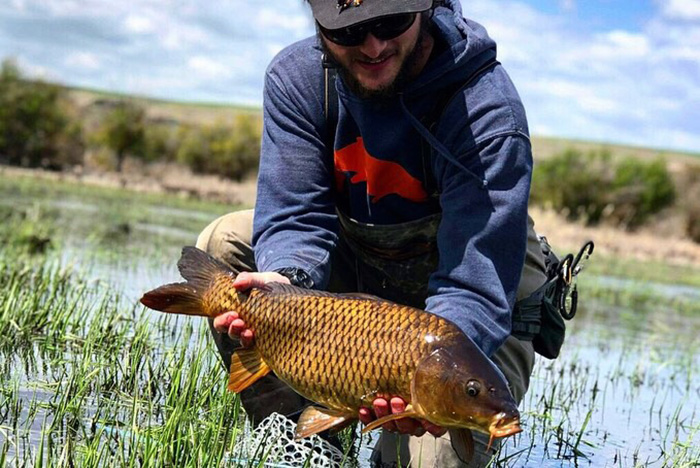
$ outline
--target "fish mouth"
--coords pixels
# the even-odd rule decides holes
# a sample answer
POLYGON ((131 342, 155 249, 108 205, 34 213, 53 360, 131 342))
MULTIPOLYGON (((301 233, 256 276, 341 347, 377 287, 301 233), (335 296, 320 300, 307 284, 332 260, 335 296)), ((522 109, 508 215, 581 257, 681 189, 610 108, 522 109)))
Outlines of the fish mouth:
POLYGON ((520 426, 519 413, 509 413, 503 412, 496 415, 489 427, 490 439, 488 444, 487 451, 489 450, 494 439, 513 435, 522 432, 522 428, 520 426))
POLYGON ((523 430, 520 426, 519 413, 512 413, 500 412, 493 420, 489 428, 489 433, 494 437, 505 437, 516 434, 523 430))

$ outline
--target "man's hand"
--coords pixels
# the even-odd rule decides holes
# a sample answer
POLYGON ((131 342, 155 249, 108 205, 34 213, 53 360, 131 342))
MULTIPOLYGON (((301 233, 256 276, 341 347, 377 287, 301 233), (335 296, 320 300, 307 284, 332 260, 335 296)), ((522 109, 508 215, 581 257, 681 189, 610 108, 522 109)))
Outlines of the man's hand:
MULTIPOLYGON (((236 312, 227 312, 215 318, 213 322, 215 330, 221 333, 226 333, 233 339, 239 339, 242 347, 249 347, 253 345, 254 341, 254 333, 252 329, 247 328, 245 323, 236 312)), ((242 291, 255 287, 262 287, 267 284, 272 282, 276 282, 289 284, 288 278, 275 272, 266 272, 260 273, 242 272, 235 279, 233 285, 237 290, 242 291)))
MULTIPOLYGON (((408 418, 398 420, 388 422, 382 425, 382 428, 388 431, 419 437, 428 432, 438 438, 446 433, 447 429, 422 419, 408 418)), ((366 425, 370 423, 375 419, 389 415, 405 411, 406 407, 405 401, 399 397, 394 397, 388 402, 383 398, 376 398, 373 402, 373 411, 365 407, 360 408, 359 413, 359 418, 362 423, 366 425)))

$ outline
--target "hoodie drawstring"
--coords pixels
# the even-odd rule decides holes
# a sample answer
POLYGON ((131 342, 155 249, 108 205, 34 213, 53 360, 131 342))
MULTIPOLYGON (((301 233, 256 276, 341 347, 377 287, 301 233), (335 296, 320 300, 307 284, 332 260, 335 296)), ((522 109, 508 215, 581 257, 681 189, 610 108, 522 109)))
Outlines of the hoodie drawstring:
POLYGON ((413 126, 420 134, 442 157, 473 178, 480 184, 480 188, 484 189, 488 188, 488 180, 480 177, 472 171, 467 168, 456 159, 443 144, 409 111, 405 103, 403 93, 399 93, 399 100, 403 113, 409 120, 413 126))

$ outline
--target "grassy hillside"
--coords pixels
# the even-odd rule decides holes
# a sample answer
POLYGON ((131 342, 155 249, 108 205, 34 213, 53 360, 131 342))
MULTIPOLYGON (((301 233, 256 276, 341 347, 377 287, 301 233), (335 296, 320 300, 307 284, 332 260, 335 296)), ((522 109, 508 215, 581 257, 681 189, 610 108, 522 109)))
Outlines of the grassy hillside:
POLYGON ((679 161, 700 164, 700 154, 653 148, 649 148, 627 145, 559 138, 534 136, 532 141, 534 155, 536 159, 546 159, 554 155, 559 154, 568 149, 575 149, 587 154, 592 151, 607 150, 616 157, 633 157, 650 160, 662 156, 670 161, 679 161))
MULTIPOLYGON (((103 100, 133 99, 146 108, 150 117, 158 119, 205 124, 231 121, 237 114, 261 115, 261 109, 257 107, 212 103, 180 102, 163 100, 140 96, 131 96, 112 92, 81 88, 68 88, 72 97, 80 107, 88 106, 93 103, 103 100)), ((535 159, 547 159, 568 149, 576 149, 585 153, 606 149, 617 157, 626 157, 631 156, 646 159, 653 159, 661 156, 673 161, 682 161, 700 164, 700 153, 691 153, 668 150, 661 148, 648 148, 626 145, 561 138, 534 136, 533 140, 533 147, 535 159)))
POLYGON ((68 90, 71 97, 79 107, 84 108, 96 103, 103 101, 132 100, 147 109, 150 118, 201 124, 211 124, 217 122, 230 122, 237 114, 261 115, 261 109, 257 107, 212 103, 180 102, 158 99, 142 96, 134 96, 106 91, 81 88, 73 88, 69 87, 68 90))

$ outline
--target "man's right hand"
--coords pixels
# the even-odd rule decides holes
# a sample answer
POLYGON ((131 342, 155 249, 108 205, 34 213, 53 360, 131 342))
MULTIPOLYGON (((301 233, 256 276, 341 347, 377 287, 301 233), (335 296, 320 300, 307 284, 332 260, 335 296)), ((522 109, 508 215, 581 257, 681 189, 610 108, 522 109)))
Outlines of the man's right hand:
MULTIPOLYGON (((242 347, 249 347, 253 345, 254 341, 254 333, 252 329, 246 327, 245 323, 236 312, 227 312, 214 319, 213 324, 216 331, 228 334, 233 340, 240 340, 242 347)), ((253 287, 261 287, 272 282, 276 282, 290 284, 289 279, 275 272, 266 272, 260 273, 242 272, 235 279, 233 285, 238 291, 244 291, 253 287)))

